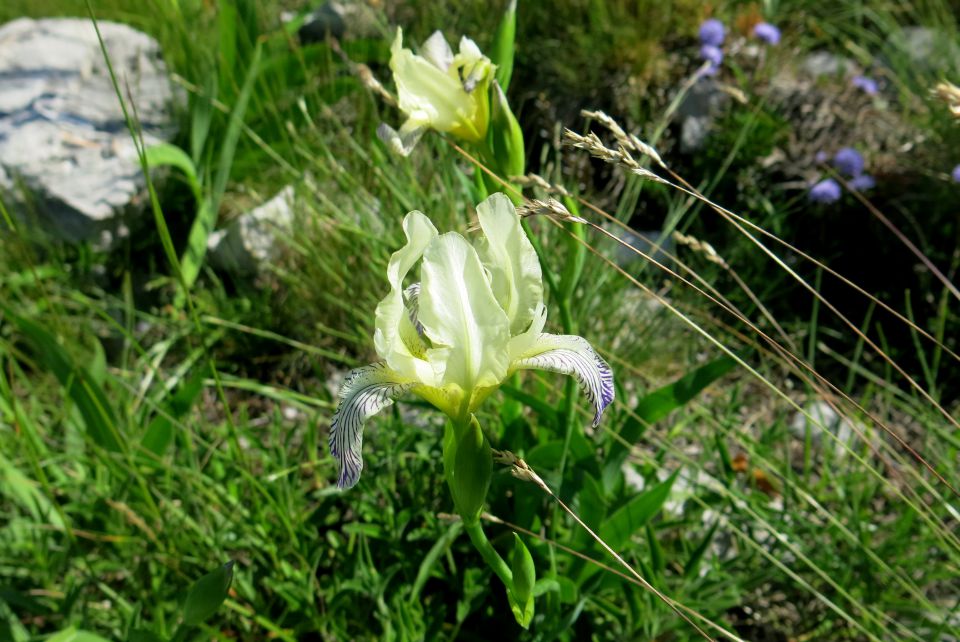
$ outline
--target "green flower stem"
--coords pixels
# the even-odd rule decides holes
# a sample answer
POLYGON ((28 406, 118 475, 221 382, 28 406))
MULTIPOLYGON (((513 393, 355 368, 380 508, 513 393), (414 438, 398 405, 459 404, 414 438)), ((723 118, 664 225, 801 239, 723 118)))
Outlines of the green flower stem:
POLYGON ((474 546, 481 555, 487 564, 501 580, 508 590, 512 590, 513 584, 513 579, 512 572, 507 564, 495 549, 487 538, 483 530, 481 523, 477 520, 471 524, 464 523, 464 528, 474 546))
MULTIPOLYGON (((467 471, 458 467, 457 455, 458 445, 475 420, 469 410, 469 403, 465 400, 456 420, 451 419, 447 426, 444 448, 444 463, 445 475, 458 511, 460 511, 456 486, 464 481, 458 478, 467 471)), ((508 590, 513 590, 512 573, 509 566, 497 552, 487 538, 478 517, 479 509, 475 512, 468 509, 469 514, 461 513, 463 527, 475 547, 490 568, 497 574, 508 590)), ((491 453, 487 445, 487 456, 491 453)), ((489 484, 489 468, 487 474, 489 484)))

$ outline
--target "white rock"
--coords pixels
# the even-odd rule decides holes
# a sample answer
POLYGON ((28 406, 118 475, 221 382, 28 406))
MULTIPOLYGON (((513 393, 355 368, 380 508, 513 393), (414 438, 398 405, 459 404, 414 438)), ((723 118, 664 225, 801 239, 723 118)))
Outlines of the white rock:
POLYGON ((278 257, 277 237, 289 236, 293 229, 295 192, 293 186, 287 186, 271 199, 260 206, 234 219, 226 227, 211 234, 208 240, 208 251, 211 264, 216 268, 238 275, 248 275, 255 274, 278 257))
MULTIPOLYGON (((799 439, 804 439, 808 426, 810 431, 813 442, 818 443, 822 440, 824 429, 835 435, 840 442, 850 445, 853 441, 855 433, 853 424, 847 419, 840 416, 827 401, 817 400, 806 404, 804 408, 809 417, 803 413, 798 411, 793 417, 790 424, 791 432, 799 439)), ((845 452, 842 448, 837 447, 838 454, 845 452)))
MULTIPOLYGON (((138 208, 132 206, 146 184, 92 23, 85 19, 20 19, 0 25, 0 190, 15 204, 27 189, 43 224, 52 236, 69 241, 91 241, 96 245, 109 246, 115 239, 128 233, 129 219, 138 208)), ((121 23, 99 22, 100 31, 129 108, 132 96, 147 145, 170 139, 175 134, 170 110, 173 94, 157 41, 121 23)))

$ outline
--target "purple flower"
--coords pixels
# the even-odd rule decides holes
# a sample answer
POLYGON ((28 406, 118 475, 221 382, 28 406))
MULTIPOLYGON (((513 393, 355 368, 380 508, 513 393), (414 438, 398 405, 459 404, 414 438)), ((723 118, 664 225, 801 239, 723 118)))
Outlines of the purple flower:
POLYGON ((866 191, 875 187, 876 183, 875 179, 869 174, 860 174, 849 181, 850 188, 855 191, 866 191))
POLYGON ((781 37, 781 32, 779 28, 771 24, 764 22, 760 22, 754 28, 753 33, 756 37, 770 45, 775 45, 779 44, 781 37))
POLYGON ((722 22, 716 19, 708 19, 702 23, 699 29, 699 37, 701 44, 718 47, 723 44, 725 37, 725 28, 722 22))
POLYGON ((722 63, 724 56, 723 51, 718 47, 713 45, 703 44, 700 49, 700 57, 712 63, 712 68, 716 68, 722 63))
POLYGON ((851 81, 852 85, 860 89, 869 95, 876 95, 878 92, 878 84, 873 78, 862 75, 854 76, 851 81))
POLYGON ((863 173, 864 167, 864 160, 861 154, 851 147, 844 147, 837 151, 833 159, 834 165, 841 173, 851 177, 856 177, 863 173))
POLYGON ((816 163, 823 163, 827 161, 829 157, 826 152, 821 150, 816 153, 814 158, 816 163))
POLYGON ((951 175, 953 181, 959 183, 960 183, 960 164, 959 164, 953 168, 951 175))
POLYGON ((841 186, 832 178, 827 178, 819 182, 812 187, 808 194, 809 199, 814 202, 827 204, 835 202, 840 199, 842 193, 841 186))

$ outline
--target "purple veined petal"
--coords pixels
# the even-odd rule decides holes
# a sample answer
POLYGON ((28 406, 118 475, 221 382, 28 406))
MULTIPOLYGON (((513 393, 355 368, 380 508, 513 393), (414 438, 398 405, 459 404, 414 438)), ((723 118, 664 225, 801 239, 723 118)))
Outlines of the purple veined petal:
POLYGON ((392 404, 394 399, 415 387, 416 382, 400 382, 397 375, 384 363, 376 363, 351 371, 345 379, 339 393, 340 401, 331 420, 329 446, 331 453, 339 462, 340 468, 337 486, 342 489, 353 487, 358 481, 363 468, 362 451, 362 430, 366 420, 392 404))
POLYGON ((876 183, 875 178, 868 174, 862 174, 855 177, 849 181, 850 188, 855 191, 866 191, 875 187, 876 183))
POLYGON ((960 183, 960 163, 953 168, 951 173, 951 177, 954 182, 960 183))
POLYGON ((844 147, 837 151, 833 159, 834 165, 841 173, 849 177, 856 177, 863 173, 865 163, 862 155, 854 149, 850 147, 844 147))
POLYGON ((876 80, 870 77, 862 75, 856 75, 851 80, 851 84, 855 87, 860 89, 869 95, 876 95, 879 90, 876 80))
POLYGON ((701 46, 700 51, 700 57, 703 59, 708 61, 715 67, 719 66, 723 61, 724 55, 721 49, 717 46, 709 45, 706 44, 701 46))
POLYGON ((723 44, 725 37, 725 28, 723 24, 720 20, 714 18, 706 20, 700 25, 699 32, 699 37, 701 44, 718 47, 723 44))
POLYGON ((573 335, 558 335, 542 333, 531 348, 511 365, 511 370, 530 369, 538 369, 573 376, 595 411, 593 426, 599 425, 603 412, 614 400, 615 394, 613 372, 605 360, 581 337, 573 335))
POLYGON ((842 189, 838 182, 832 178, 827 178, 815 184, 808 193, 808 197, 812 202, 827 204, 835 202, 840 199, 842 193, 842 189))
POLYGON ((754 28, 753 33, 756 37, 770 45, 778 45, 781 39, 781 32, 779 28, 771 24, 764 22, 760 22, 754 28))
POLYGON ((424 333, 423 326, 418 320, 419 310, 419 299, 421 288, 421 284, 416 282, 407 287, 403 292, 403 296, 405 300, 409 319, 411 323, 415 328, 418 335, 422 337, 424 333))

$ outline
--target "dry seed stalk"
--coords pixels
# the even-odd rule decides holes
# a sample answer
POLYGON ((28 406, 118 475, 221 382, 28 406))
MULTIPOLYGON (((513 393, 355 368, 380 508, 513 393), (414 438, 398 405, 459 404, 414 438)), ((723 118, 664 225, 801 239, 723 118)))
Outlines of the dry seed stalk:
POLYGON ((952 115, 957 118, 960 118, 960 88, 948 81, 944 81, 937 84, 933 92, 936 97, 946 103, 952 115))
POLYGON ((678 231, 674 231, 673 236, 674 240, 679 244, 689 247, 695 251, 703 254, 707 260, 727 269, 728 265, 709 243, 701 241, 694 237, 685 235, 678 231))
POLYGON ((526 217, 538 215, 546 215, 556 220, 570 222, 585 224, 589 222, 578 216, 573 215, 569 211, 562 203, 552 197, 545 200, 535 199, 529 199, 517 209, 521 217, 526 217))
POLYGON ((639 164, 622 144, 616 151, 606 147, 596 134, 592 132, 586 136, 581 135, 569 129, 564 130, 564 142, 576 148, 582 149, 606 162, 620 165, 632 173, 646 179, 661 183, 669 182, 639 164))
POLYGON ((510 181, 524 187, 532 187, 540 189, 547 193, 558 194, 562 196, 568 197, 572 196, 566 188, 558 184, 552 184, 538 174, 533 173, 529 173, 524 176, 511 176, 510 181))
POLYGON ((609 129, 617 140, 621 147, 634 150, 653 159, 661 168, 666 168, 666 165, 654 147, 644 142, 634 135, 626 133, 624 129, 611 117, 602 111, 581 110, 581 116, 597 120, 600 124, 609 129))

